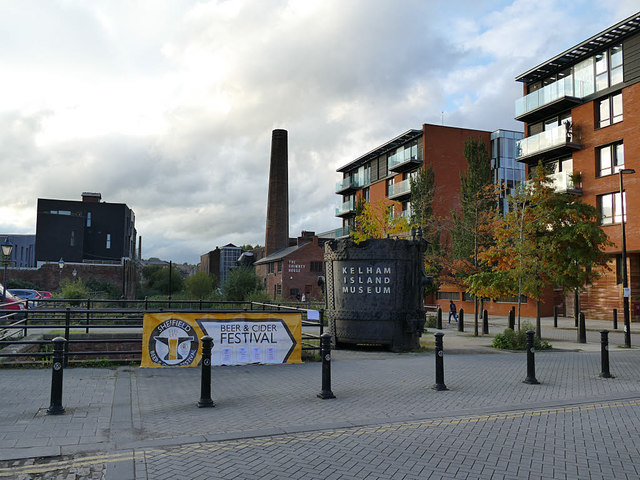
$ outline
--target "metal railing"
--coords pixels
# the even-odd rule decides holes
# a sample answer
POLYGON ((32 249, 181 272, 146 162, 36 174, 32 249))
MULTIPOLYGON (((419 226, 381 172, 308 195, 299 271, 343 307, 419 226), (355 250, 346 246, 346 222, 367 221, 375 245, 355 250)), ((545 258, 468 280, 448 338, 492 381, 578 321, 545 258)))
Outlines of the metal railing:
POLYGON ((146 300, 48 299, 37 301, 37 307, 30 307, 15 313, 24 314, 24 318, 16 320, 13 314, 0 316, 0 357, 47 357, 52 355, 52 351, 15 351, 7 346, 33 345, 41 347, 52 344, 50 339, 27 339, 30 333, 38 333, 46 337, 63 336, 67 341, 65 345, 65 364, 70 357, 102 356, 106 357, 117 356, 126 361, 139 360, 142 353, 143 314, 164 312, 187 313, 231 313, 257 311, 272 313, 292 311, 301 313, 303 330, 301 349, 306 350, 320 350, 320 337, 324 331, 322 304, 310 302, 304 303, 276 303, 170 300, 146 300), (116 349, 91 349, 90 345, 115 345, 138 344, 140 348, 124 350, 116 349), (307 311, 319 311, 318 320, 308 319, 307 311), (84 350, 71 350, 70 345, 82 344, 84 350), (309 332, 318 327, 318 335, 309 332))

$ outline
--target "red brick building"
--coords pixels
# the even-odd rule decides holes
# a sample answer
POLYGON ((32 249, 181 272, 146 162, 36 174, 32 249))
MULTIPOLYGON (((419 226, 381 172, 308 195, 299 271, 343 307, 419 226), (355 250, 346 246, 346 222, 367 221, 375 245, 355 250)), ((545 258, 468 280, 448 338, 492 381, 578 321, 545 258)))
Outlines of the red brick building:
MULTIPOLYGON (((452 211, 460 208, 460 175, 467 170, 467 161, 464 155, 464 144, 467 139, 481 139, 491 152, 494 182, 505 184, 509 190, 524 180, 525 168, 515 160, 515 141, 522 138, 522 133, 504 130, 488 131, 424 124, 421 130, 410 130, 376 148, 338 169, 343 176, 336 186, 336 193, 342 196, 342 201, 335 214, 343 219, 343 227, 340 233, 346 235, 354 228, 357 202, 361 199, 374 203, 385 199, 393 204, 393 215, 411 217, 410 191, 410 179, 424 166, 429 166, 433 169, 435 181, 435 194, 433 204, 434 215, 446 221, 452 218, 452 211)), ((459 308, 464 308, 467 313, 472 312, 476 303, 465 291, 454 285, 442 285, 439 292, 432 298, 428 298, 426 302, 439 304, 444 310, 448 310, 449 300, 453 300, 459 308)), ((506 298, 484 303, 490 314, 506 314, 514 305, 513 299, 506 298)), ((523 304, 523 315, 530 316, 535 315, 535 301, 523 304)), ((443 244, 451 240, 447 237, 442 237, 443 244)))
MULTIPOLYGON (((542 162, 553 174, 557 189, 581 196, 584 202, 598 207, 602 228, 615 245, 607 249, 611 259, 609 270, 580 296, 580 308, 588 318, 611 319, 614 307, 621 313, 623 304, 622 271, 622 207, 626 214, 627 265, 631 292, 630 300, 632 319, 640 321, 640 138, 637 133, 640 126, 640 12, 546 61, 517 77, 523 84, 523 97, 516 101, 516 119, 524 121, 526 137, 518 143, 517 159, 530 167, 542 162), (571 173, 580 173, 580 181, 573 184, 571 173), (621 180, 625 194, 621 195, 621 180)), ((573 301, 569 298, 564 301, 567 314, 573 313, 573 301)))
POLYGON ((317 284, 318 276, 323 275, 324 239, 320 239, 312 232, 302 232, 293 245, 279 250, 259 260, 254 263, 257 275, 263 279, 265 289, 274 300, 293 301, 304 299, 318 301, 322 299, 322 289, 317 284))

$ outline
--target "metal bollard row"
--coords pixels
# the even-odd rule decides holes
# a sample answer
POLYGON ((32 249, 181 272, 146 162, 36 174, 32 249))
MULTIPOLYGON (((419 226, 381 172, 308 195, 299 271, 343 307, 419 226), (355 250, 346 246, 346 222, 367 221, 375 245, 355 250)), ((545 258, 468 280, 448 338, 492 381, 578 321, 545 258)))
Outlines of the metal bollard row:
POLYGON ((51 398, 50 407, 48 408, 46 413, 50 415, 59 415, 65 413, 65 409, 62 404, 63 382, 64 358, 65 358, 64 351, 67 341, 61 337, 57 337, 52 340, 54 349, 53 354, 52 371, 51 398))
POLYGON ((325 399, 329 399, 336 398, 331 389, 331 335, 328 333, 324 333, 321 337, 322 374, 322 387, 321 391, 317 396, 318 398, 325 399))

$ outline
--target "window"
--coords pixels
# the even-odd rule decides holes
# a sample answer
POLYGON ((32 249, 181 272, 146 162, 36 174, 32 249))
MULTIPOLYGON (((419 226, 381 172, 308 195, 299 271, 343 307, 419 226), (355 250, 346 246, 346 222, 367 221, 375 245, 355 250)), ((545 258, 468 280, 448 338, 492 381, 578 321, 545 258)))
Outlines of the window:
POLYGON ((106 237, 106 248, 109 249, 111 248, 111 234, 107 234, 106 237))
POLYGON ((278 261, 277 264, 277 272, 280 273, 282 272, 282 261, 278 261))
POLYGON ((275 287, 275 290, 276 296, 281 296, 282 292, 282 286, 281 284, 277 284, 275 287))
POLYGON ((386 195, 388 198, 390 191, 394 190, 393 189, 394 179, 392 178, 386 180, 386 195))
POLYGON ((321 261, 311 261, 310 264, 310 271, 313 273, 322 273, 323 271, 323 262, 321 261))
POLYGON ((290 292, 289 296, 292 298, 298 298, 299 296, 299 289, 297 288, 290 288, 290 292))
POLYGON ((622 93, 620 93, 604 98, 598 101, 596 107, 596 113, 598 117, 596 120, 597 127, 602 128, 621 121, 623 120, 622 93))
POLYGON ((89 227, 91 227, 92 219, 92 214, 91 212, 87 212, 86 226, 89 227))
POLYGON ((619 44, 595 56, 595 78, 596 92, 620 83, 623 81, 623 57, 622 44, 619 44))
MULTIPOLYGON (((495 302, 500 303, 517 303, 518 301, 518 297, 517 295, 515 296, 510 296, 500 297, 495 299, 495 302)), ((528 300, 526 295, 521 295, 521 303, 522 303, 526 304, 528 300)))
POLYGON ((604 176, 614 174, 624 168, 624 146, 622 142, 618 142, 613 144, 607 145, 596 149, 597 164, 598 176, 604 176))
POLYGON ((619 192, 613 193, 598 196, 596 201, 601 225, 608 225, 616 223, 621 223, 622 217, 622 208, 625 207, 625 221, 627 220, 626 215, 626 192, 623 194, 621 203, 621 197, 619 192))
POLYGON ((369 187, 367 187, 362 190, 362 198, 365 202, 369 202, 370 200, 370 191, 369 187))
POLYGON ((269 263, 268 264, 268 272, 269 274, 273 274, 275 270, 275 263, 273 262, 269 263))
POLYGON ((458 292, 437 292, 437 299, 440 300, 459 300, 460 298, 460 293, 458 292))

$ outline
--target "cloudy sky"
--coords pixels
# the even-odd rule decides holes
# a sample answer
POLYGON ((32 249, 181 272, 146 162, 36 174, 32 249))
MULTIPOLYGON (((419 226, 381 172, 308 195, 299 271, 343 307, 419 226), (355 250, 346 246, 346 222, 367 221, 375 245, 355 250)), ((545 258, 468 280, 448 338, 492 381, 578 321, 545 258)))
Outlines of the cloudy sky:
POLYGON ((522 92, 513 77, 638 11, 637 0, 604 1, 528 0, 503 1, 385 0, 0 0, 0 233, 35 233, 37 198, 79 200, 83 191, 101 192, 103 201, 128 204, 135 211, 137 231, 143 237, 143 256, 196 264, 201 254, 228 243, 263 245, 271 133, 277 127, 289 131, 290 234, 295 237, 302 229, 320 232, 341 226, 334 213, 340 198, 335 194, 336 168, 407 130, 429 123, 480 129, 522 129, 514 119, 514 101, 522 92))

